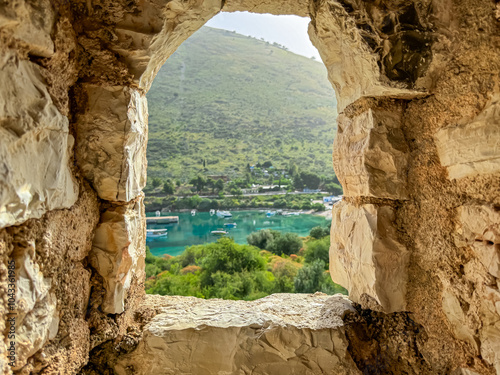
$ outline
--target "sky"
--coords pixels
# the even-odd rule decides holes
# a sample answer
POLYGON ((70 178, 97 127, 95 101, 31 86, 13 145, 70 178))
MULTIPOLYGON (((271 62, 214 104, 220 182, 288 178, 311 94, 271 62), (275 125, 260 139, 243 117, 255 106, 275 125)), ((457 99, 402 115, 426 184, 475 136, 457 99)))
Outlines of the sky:
POLYGON ((307 29, 310 19, 291 15, 277 16, 269 14, 260 14, 245 12, 237 12, 229 13, 221 12, 206 23, 207 26, 232 31, 241 34, 258 38, 262 38, 271 43, 275 42, 287 47, 290 51, 310 58, 314 56, 317 60, 321 61, 319 54, 310 41, 307 33, 307 29))

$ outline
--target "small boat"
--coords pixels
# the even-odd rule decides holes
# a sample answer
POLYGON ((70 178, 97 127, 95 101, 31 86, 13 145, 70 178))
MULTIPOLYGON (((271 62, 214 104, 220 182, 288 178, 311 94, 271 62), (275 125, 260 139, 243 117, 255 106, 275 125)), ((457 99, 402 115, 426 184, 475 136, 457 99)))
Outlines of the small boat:
POLYGON ((276 215, 276 212, 274 211, 268 211, 266 214, 267 217, 270 217, 276 215))
POLYGON ((232 217, 232 214, 228 211, 221 211, 217 210, 217 216, 220 218, 228 218, 232 217))
POLYGON ((214 209, 210 209, 209 214, 210 212, 210 216, 213 216, 215 214, 215 210, 214 209))
POLYGON ((223 235, 228 234, 228 232, 224 230, 215 230, 210 232, 212 233, 210 234, 215 235, 223 235))
POLYGON ((147 229, 146 238, 147 241, 154 240, 160 238, 166 238, 168 235, 168 229, 147 229))
POLYGON ((236 228, 237 224, 235 223, 224 223, 224 227, 231 228, 236 228))
POLYGON ((194 216, 196 215, 196 210, 194 209, 192 210, 191 211, 191 215, 194 216))

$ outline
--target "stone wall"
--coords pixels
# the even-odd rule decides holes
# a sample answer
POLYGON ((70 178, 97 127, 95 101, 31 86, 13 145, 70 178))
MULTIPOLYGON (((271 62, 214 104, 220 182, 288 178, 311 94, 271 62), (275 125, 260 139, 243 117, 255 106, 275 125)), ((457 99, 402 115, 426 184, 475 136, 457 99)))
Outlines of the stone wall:
POLYGON ((37 1, 20 0, 0 3, 0 260, 0 316, 0 372, 7 374, 156 373, 156 361, 169 373, 245 373, 488 374, 500 373, 500 29, 499 4, 489 0, 385 0, 374 2, 358 0, 225 0, 153 0, 37 1), (147 107, 145 95, 161 65, 184 40, 220 10, 310 16, 309 36, 319 50, 339 102, 338 132, 333 150, 333 165, 346 193, 342 202, 334 207, 330 254, 332 278, 349 289, 351 303, 339 297, 278 295, 250 303, 144 296, 144 212, 142 192, 146 177, 147 107), (10 333, 16 328, 15 362, 9 361, 10 333), (236 344, 237 351, 216 350, 207 343, 236 344), (12 289, 16 295, 16 306, 8 303, 12 289), (194 359, 193 350, 204 354, 194 359))

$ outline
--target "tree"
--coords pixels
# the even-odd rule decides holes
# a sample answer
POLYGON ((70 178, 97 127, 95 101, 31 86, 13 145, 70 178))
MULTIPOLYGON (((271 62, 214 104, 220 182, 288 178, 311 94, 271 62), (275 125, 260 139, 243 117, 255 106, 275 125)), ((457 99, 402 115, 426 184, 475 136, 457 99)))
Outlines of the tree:
POLYGON ((320 181, 320 177, 313 173, 309 172, 302 171, 300 174, 300 177, 303 183, 307 188, 312 189, 316 189, 319 187, 320 181))
POLYGON ((175 187, 173 183, 169 180, 163 184, 163 192, 168 195, 173 195, 175 191, 175 187))
POLYGON ((298 253, 302 247, 303 243, 296 233, 285 233, 273 239, 273 241, 268 245, 267 249, 275 254, 279 255, 284 254, 289 255, 298 253))
POLYGON ((330 236, 327 236, 320 239, 307 242, 307 248, 305 252, 305 259, 307 263, 313 263, 317 260, 320 260, 324 262, 325 267, 328 267, 329 259, 330 236))
POLYGON ((325 265, 322 260, 315 260, 312 264, 308 264, 299 270, 295 279, 294 284, 296 293, 314 293, 321 290, 322 284, 326 281, 324 271, 325 265))
POLYGON ((218 179, 220 180, 217 180, 215 184, 215 188, 218 192, 222 192, 224 189, 224 181, 222 179, 218 179))
POLYGON ((330 230, 328 228, 324 228, 320 226, 317 226, 312 228, 309 235, 313 238, 318 239, 320 239, 330 234, 330 230))
POLYGON ((190 184, 192 184, 197 190, 199 192, 205 187, 207 183, 206 179, 199 175, 199 176, 190 180, 190 184))
POLYGON ((158 187, 162 184, 162 180, 160 178, 156 177, 155 176, 152 180, 152 184, 153 188, 157 188, 158 187))
POLYGON ((343 190, 341 186, 333 182, 332 182, 325 185, 325 190, 332 194, 333 195, 341 195, 343 194, 343 190))
POLYGON ((247 236, 247 240, 248 244, 257 247, 261 249, 267 249, 273 240, 281 235, 281 233, 277 231, 269 229, 263 229, 256 232, 254 232, 247 236))
POLYGON ((320 203, 315 203, 310 207, 316 211, 325 211, 325 207, 324 204, 320 203))
POLYGON ((232 188, 230 191, 230 194, 235 196, 239 196, 238 197, 243 195, 243 193, 241 189, 237 187, 236 188, 232 188))
POLYGON ((263 163, 262 166, 264 168, 268 168, 272 166, 272 162, 271 161, 267 161, 263 163))

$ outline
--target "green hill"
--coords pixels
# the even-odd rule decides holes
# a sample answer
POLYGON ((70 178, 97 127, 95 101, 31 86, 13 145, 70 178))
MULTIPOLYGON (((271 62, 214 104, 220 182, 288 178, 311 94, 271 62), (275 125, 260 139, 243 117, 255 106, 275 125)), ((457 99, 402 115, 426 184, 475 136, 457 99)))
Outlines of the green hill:
POLYGON ((227 31, 204 27, 180 46, 159 72, 147 96, 149 107, 148 177, 172 178, 185 181, 198 174, 223 174, 235 178, 244 174, 246 165, 271 161, 276 168, 287 168, 292 161, 301 169, 330 177, 334 174, 331 161, 331 150, 336 124, 336 103, 333 89, 327 80, 326 68, 320 62, 288 52, 280 46, 227 31))

